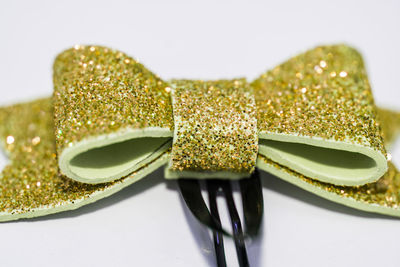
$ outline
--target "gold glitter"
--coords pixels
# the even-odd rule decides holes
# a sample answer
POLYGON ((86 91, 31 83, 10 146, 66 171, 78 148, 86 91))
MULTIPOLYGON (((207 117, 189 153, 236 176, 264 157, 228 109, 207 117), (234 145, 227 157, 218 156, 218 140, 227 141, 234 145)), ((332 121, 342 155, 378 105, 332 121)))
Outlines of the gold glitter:
POLYGON ((121 52, 100 46, 76 46, 75 49, 66 50, 57 57, 54 64, 54 110, 57 151, 59 155, 65 147, 72 146, 77 142, 94 135, 114 133, 119 130, 124 130, 128 128, 139 129, 150 127, 159 127, 173 130, 173 119, 170 95, 165 89, 167 84, 135 60, 121 52))
POLYGON ((215 177, 215 172, 225 172, 249 174, 254 170, 258 151, 258 138, 254 97, 252 90, 243 78, 239 80, 201 81, 173 81, 173 106, 175 121, 175 132, 172 152, 171 171, 195 171, 209 172, 211 177, 215 177))
POLYGON ((260 133, 270 133, 306 136, 352 143, 372 148, 386 154, 379 125, 377 121, 377 111, 373 99, 362 58, 356 50, 344 45, 319 47, 292 58, 288 61, 267 72, 252 83, 254 89, 258 115, 257 120, 260 133), (323 60, 324 72, 316 73, 314 66, 320 66, 323 60), (298 72, 302 74, 302 78, 299 78, 298 72), (338 78, 335 73, 340 73, 338 78))
POLYGON ((64 205, 69 205, 76 201, 88 198, 97 193, 122 183, 134 177, 135 173, 129 176, 110 183, 93 185, 76 182, 58 173, 58 165, 55 152, 55 139, 53 129, 53 111, 51 99, 43 99, 28 103, 0 108, 0 138, 6 141, 6 137, 11 135, 15 138, 14 145, 14 149, 6 148, 10 158, 10 164, 5 167, 1 173, 0 186, 0 212, 7 212, 11 214, 30 213, 33 209, 48 208, 53 208, 64 205), (41 141, 39 145, 32 147, 32 140, 36 137, 40 137, 41 141), (30 147, 30 153, 26 150, 30 147))

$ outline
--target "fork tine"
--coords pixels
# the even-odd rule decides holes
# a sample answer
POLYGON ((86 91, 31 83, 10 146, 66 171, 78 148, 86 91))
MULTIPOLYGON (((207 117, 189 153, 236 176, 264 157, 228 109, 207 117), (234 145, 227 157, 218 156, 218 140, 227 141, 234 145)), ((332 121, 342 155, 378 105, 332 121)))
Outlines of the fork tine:
MULTIPOLYGON (((226 267, 226 261, 224 249, 223 235, 231 236, 228 232, 223 229, 218 211, 217 202, 217 196, 219 192, 222 192, 225 198, 229 213, 237 255, 240 267, 248 267, 249 263, 246 249, 245 238, 240 218, 234 201, 231 183, 227 180, 223 180, 215 179, 206 181, 209 200, 210 210, 208 208, 202 196, 199 180, 191 179, 179 179, 178 184, 182 195, 185 201, 187 206, 195 217, 202 223, 212 229, 217 263, 217 267, 226 267)), ((246 232, 246 236, 255 237, 259 231, 263 214, 263 200, 262 189, 258 171, 256 170, 249 179, 243 179, 239 181, 241 195, 242 199, 246 232)))
POLYGON ((210 214, 207 205, 206 205, 202 196, 199 181, 194 179, 179 179, 178 183, 182 196, 184 199, 187 206, 191 211, 194 216, 202 223, 206 225, 210 228, 226 235, 230 234, 223 229, 220 221, 210 214))
POLYGON ((256 170, 249 179, 243 179, 239 181, 242 200, 244 216, 245 226, 246 227, 245 232, 247 236, 253 237, 257 236, 259 231, 263 216, 263 199, 262 188, 259 174, 258 170, 256 170))
POLYGON ((235 243, 236 250, 240 267, 248 267, 249 265, 244 236, 240 219, 239 215, 234 202, 231 185, 229 181, 221 181, 221 186, 224 192, 229 212, 233 231, 233 235, 235 243))
MULTIPOLYGON (((216 201, 219 188, 218 184, 214 181, 207 181, 207 189, 209 198, 209 202, 211 214, 217 221, 221 224, 216 201)), ((213 235, 214 245, 216 256, 217 266, 220 267, 226 267, 226 261, 224 249, 223 235, 219 232, 215 230, 213 230, 213 235)))

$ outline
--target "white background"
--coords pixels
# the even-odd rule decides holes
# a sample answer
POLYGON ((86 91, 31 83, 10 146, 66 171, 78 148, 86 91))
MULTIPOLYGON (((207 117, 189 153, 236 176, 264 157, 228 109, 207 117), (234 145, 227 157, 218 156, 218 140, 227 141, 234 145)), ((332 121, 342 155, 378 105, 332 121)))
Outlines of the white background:
MULTIPOLYGON (((364 55, 377 103, 383 106, 396 107, 400 110, 399 66, 400 58, 400 1, 277 1, 250 3, 203 1, 199 4, 186 1, 139 4, 132 1, 8 1, 0 0, 0 105, 51 95, 52 90, 51 73, 52 61, 57 53, 76 44, 101 44, 119 49, 135 57, 163 78, 196 78, 211 79, 244 76, 251 79, 297 53, 321 44, 344 42, 357 47, 364 55)), ((214 266, 214 259, 212 244, 207 232, 186 210, 177 191, 175 182, 165 182, 160 170, 111 197, 77 210, 32 220, 0 224, 0 266, 214 266)), ((265 212, 262 237, 249 245, 249 253, 252 266, 399 266, 400 220, 353 210, 322 199, 264 173, 262 177, 264 186, 265 212)), ((229 266, 236 266, 235 251, 229 241, 227 247, 229 266)), ((392 153, 395 163, 400 164, 400 149, 392 153)), ((7 162, 1 158, 2 167, 7 162)))

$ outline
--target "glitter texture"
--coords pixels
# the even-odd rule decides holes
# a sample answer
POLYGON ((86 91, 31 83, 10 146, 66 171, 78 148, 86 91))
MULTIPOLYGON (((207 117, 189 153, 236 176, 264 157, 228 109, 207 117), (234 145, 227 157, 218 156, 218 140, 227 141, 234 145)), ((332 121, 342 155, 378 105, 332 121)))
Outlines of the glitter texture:
POLYGON ((153 127, 159 127, 172 131, 173 127, 172 109, 170 95, 166 89, 167 84, 135 60, 121 52, 104 47, 94 46, 77 46, 65 51, 56 58, 54 65, 54 110, 57 151, 59 155, 65 147, 72 146, 76 142, 89 137, 104 134, 112 133, 129 128, 138 129, 153 127))
POLYGON ((92 185, 76 182, 64 176, 59 174, 56 157, 55 140, 53 129, 53 111, 51 99, 41 99, 33 102, 6 107, 0 109, 0 139, 4 149, 9 156, 10 162, 2 172, 0 182, 0 212, 15 214, 34 212, 34 209, 43 208, 50 209, 60 206, 69 205, 80 200, 90 198, 97 193, 110 189, 135 178, 136 171, 129 176, 111 183, 92 185), (9 136, 13 136, 14 142, 8 142, 9 136))
POLYGON ((175 130, 170 170, 174 172, 209 172, 210 176, 215 178, 218 172, 238 173, 249 174, 254 170, 258 151, 258 138, 254 96, 252 90, 243 78, 238 80, 202 81, 172 81, 173 93, 173 105, 175 124, 175 130))
POLYGON ((369 147, 386 155, 379 124, 376 119, 377 113, 364 65, 362 58, 356 50, 344 45, 319 47, 294 57, 264 74, 252 83, 254 89, 258 115, 257 120, 260 133, 270 133, 316 137, 324 139, 331 139, 369 147))

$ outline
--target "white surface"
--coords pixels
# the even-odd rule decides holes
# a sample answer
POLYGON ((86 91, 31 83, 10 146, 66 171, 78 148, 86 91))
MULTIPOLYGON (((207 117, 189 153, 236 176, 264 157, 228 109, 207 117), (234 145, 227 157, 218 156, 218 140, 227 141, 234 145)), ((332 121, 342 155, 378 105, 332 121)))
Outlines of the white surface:
MULTIPOLYGON (((0 0, 0 105, 52 94, 51 66, 54 56, 60 51, 77 43, 85 44, 90 43, 112 46, 140 59, 144 64, 164 78, 200 78, 209 79, 245 76, 251 79, 289 57, 318 44, 344 42, 354 45, 364 53, 377 103, 382 105, 400 108, 399 72, 400 52, 400 1, 332 1, 325 3, 316 0, 287 2, 216 4, 212 2, 202 5, 175 2, 166 4, 136 4, 131 1, 87 2, 80 1, 16 2, 0 0)), ((73 212, 68 212, 39 219, 0 224, 0 266, 213 266, 213 251, 211 241, 204 230, 183 207, 175 182, 166 182, 159 171, 111 197, 73 212)), ((398 239, 400 235, 400 220, 356 211, 321 199, 263 173, 265 209, 262 239, 250 245, 249 252, 253 266, 398 266, 400 262, 398 255, 398 239)), ((227 244, 230 266, 236 266, 233 245, 227 244)), ((394 162, 400 165, 400 146, 393 154, 394 162)))

